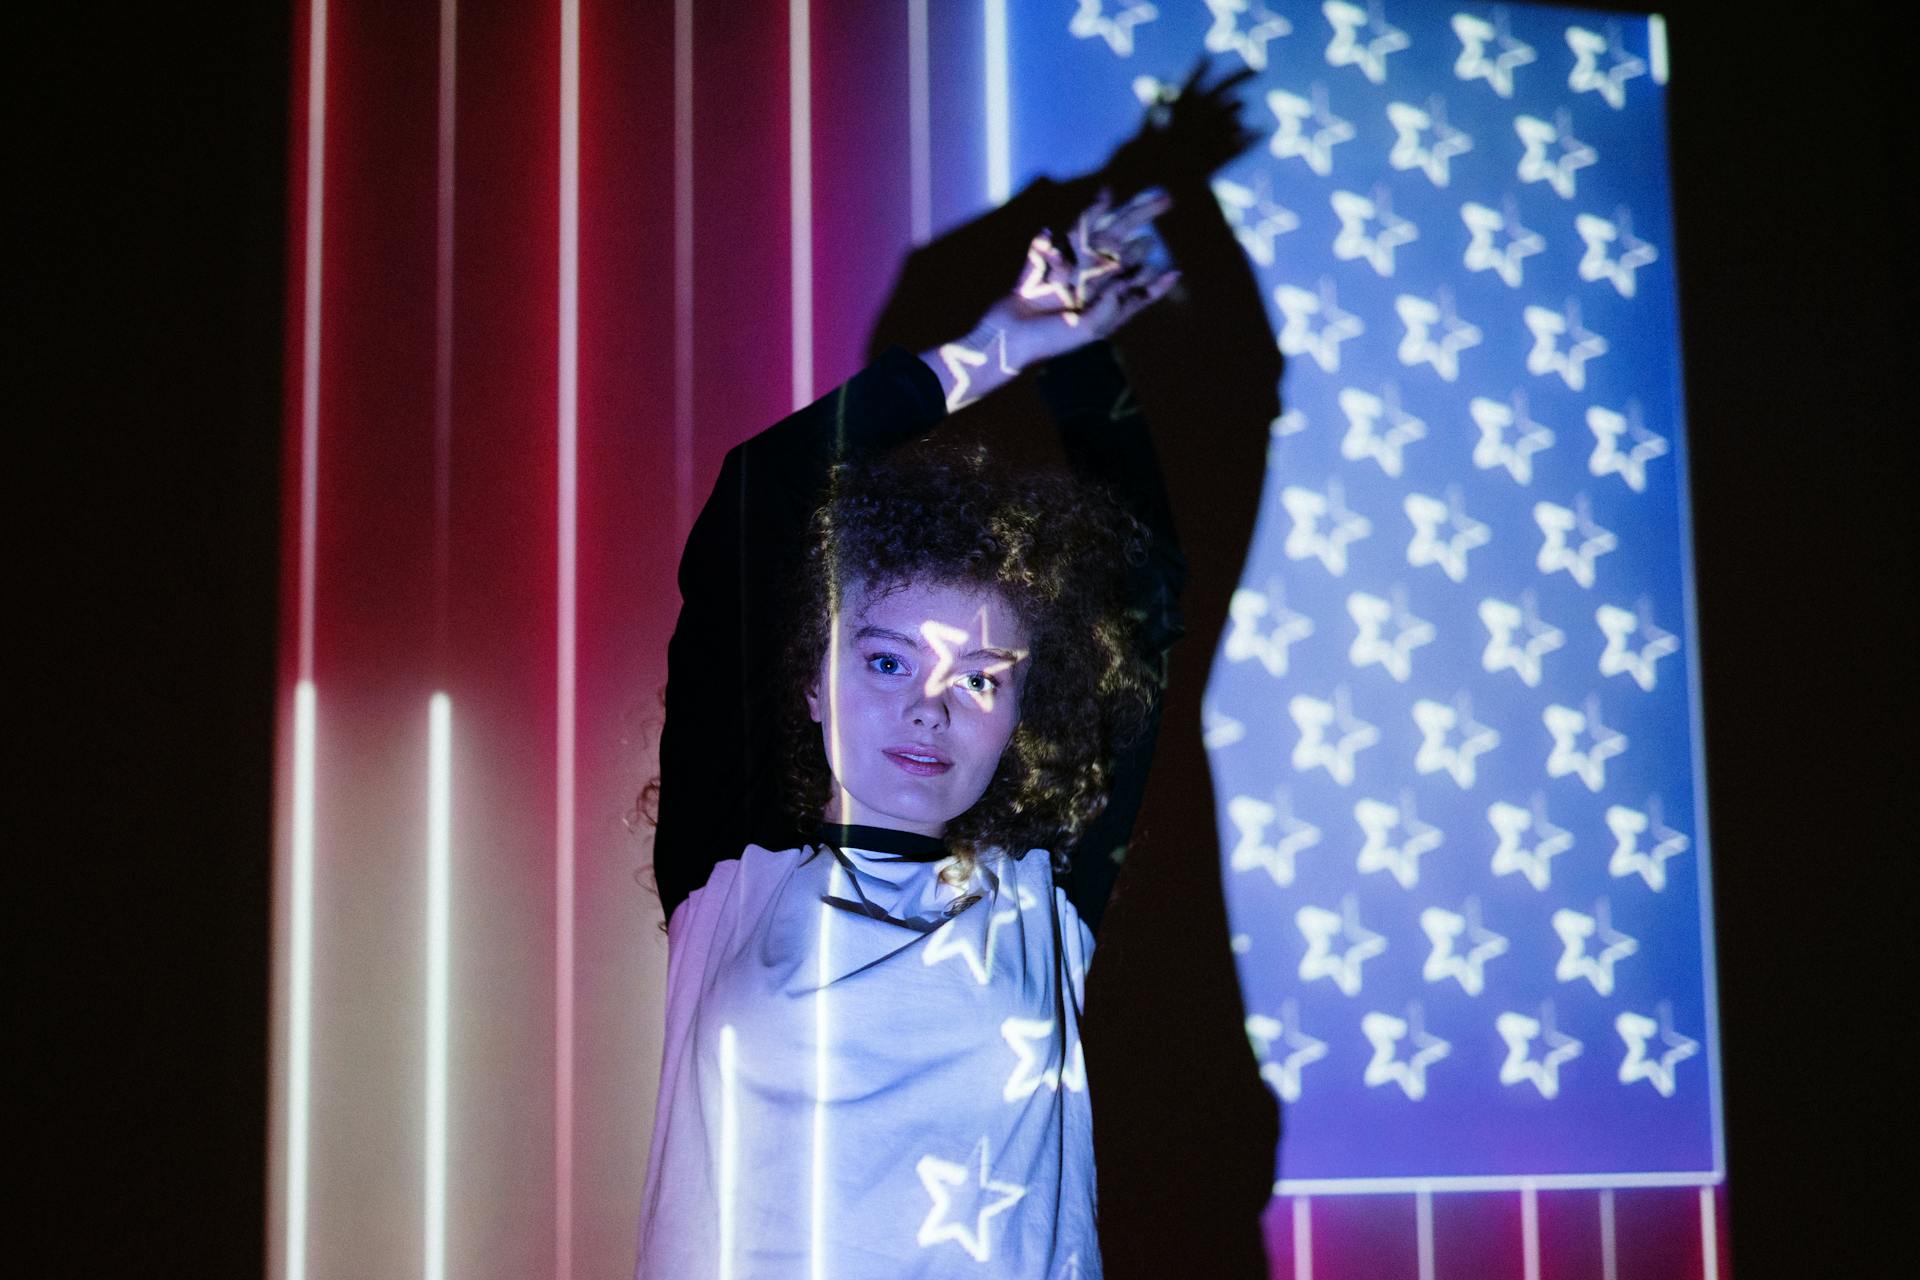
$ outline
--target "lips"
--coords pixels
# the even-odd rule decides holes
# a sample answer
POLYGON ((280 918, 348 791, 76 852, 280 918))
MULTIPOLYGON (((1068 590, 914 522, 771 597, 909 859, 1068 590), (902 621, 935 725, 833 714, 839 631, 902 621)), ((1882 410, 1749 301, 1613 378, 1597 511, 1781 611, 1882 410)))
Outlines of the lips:
POLYGON ((902 745, 884 749, 883 753, 900 769, 915 776, 936 776, 949 770, 952 766, 951 762, 939 754, 926 748, 912 745, 902 745))

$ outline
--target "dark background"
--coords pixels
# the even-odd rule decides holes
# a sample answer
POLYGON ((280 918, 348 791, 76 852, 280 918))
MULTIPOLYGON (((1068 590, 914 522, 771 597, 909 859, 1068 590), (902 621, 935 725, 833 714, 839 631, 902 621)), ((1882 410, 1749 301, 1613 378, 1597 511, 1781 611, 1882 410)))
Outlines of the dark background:
MULTIPOLYGON (((29 445, 7 469, 14 501, 15 625, 30 643, 12 678, 14 789, 29 817, 8 845, 13 932, 35 995, 15 1025, 35 1154, 8 1162, 56 1205, 24 1225, 52 1254, 33 1274, 244 1277, 264 1270, 272 750, 287 262, 290 13, 270 0, 219 14, 157 6, 95 7, 12 43, 26 69, 9 202, 29 215, 12 239, 9 438, 29 445)), ((1868 1189, 1907 1186, 1910 1075, 1889 1042, 1915 1007, 1903 864, 1919 849, 1912 810, 1912 502, 1904 436, 1917 392, 1906 245, 1916 220, 1894 217, 1898 81, 1916 83, 1885 3, 1736 6, 1674 1, 1670 13, 1674 157, 1721 985, 1734 1267, 1738 1276, 1896 1274, 1899 1213, 1883 1216, 1868 1189)))

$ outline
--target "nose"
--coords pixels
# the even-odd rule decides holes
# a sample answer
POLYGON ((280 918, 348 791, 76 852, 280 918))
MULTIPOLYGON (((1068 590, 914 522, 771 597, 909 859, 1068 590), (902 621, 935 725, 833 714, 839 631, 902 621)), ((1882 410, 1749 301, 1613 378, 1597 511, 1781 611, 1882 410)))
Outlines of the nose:
POLYGON ((913 724, 922 727, 945 728, 950 724, 951 716, 948 702, 949 690, 943 686, 930 694, 923 688, 917 692, 907 709, 913 724))

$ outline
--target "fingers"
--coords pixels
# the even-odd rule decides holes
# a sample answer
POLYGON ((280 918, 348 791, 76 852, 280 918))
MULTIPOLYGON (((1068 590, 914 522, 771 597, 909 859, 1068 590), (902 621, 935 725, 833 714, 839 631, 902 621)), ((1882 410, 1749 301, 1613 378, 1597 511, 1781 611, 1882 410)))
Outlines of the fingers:
POLYGON ((1104 241, 1120 243, 1129 242, 1144 228, 1171 208, 1173 203, 1172 197, 1163 192, 1150 190, 1138 195, 1109 216, 1104 227, 1095 224, 1104 241))

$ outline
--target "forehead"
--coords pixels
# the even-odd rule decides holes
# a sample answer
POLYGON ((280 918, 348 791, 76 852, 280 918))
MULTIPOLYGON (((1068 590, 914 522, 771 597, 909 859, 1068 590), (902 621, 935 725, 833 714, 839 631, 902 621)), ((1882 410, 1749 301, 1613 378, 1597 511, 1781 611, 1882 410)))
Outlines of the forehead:
POLYGON ((997 591, 966 585, 909 582, 889 589, 871 590, 859 586, 849 591, 843 616, 856 626, 871 626, 919 637, 928 623, 963 632, 979 643, 1023 649, 1028 643, 1027 630, 1013 609, 997 591))

